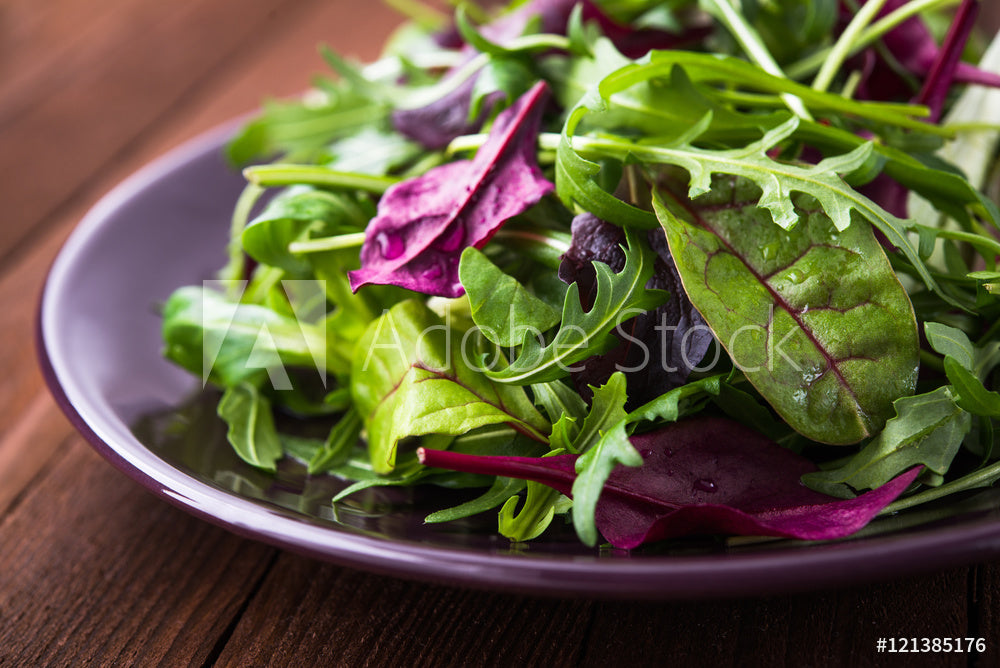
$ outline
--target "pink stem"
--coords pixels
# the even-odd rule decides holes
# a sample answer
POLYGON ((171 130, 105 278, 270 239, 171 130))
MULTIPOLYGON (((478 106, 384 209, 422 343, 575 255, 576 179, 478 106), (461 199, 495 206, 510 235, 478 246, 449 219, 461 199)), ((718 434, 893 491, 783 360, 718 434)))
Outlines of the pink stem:
POLYGON ((951 25, 937 57, 919 94, 915 99, 915 103, 927 105, 931 111, 930 121, 937 122, 940 118, 948 91, 955 78, 962 52, 972 32, 979 9, 979 0, 963 0, 951 25))

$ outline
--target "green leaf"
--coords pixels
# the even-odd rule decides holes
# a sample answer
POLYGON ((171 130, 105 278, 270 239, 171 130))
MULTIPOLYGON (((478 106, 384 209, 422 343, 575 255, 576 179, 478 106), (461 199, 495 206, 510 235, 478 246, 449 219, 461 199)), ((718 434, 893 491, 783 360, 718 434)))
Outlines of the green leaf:
POLYGON ((946 356, 944 360, 944 366, 948 379, 957 395, 955 401, 961 408, 975 415, 992 418, 1000 418, 1000 393, 987 390, 977 376, 966 367, 964 363, 951 356, 946 356))
POLYGON ((272 200, 264 210, 247 225, 242 234, 241 240, 244 250, 259 263, 282 268, 289 272, 301 275, 307 274, 310 268, 309 259, 290 252, 289 247, 293 242, 363 230, 373 212, 359 204, 356 198, 304 186, 295 186, 287 189, 272 200))
POLYGON ((551 422, 555 424, 563 419, 571 421, 574 426, 569 428, 573 437, 578 431, 580 426, 576 422, 583 419, 587 413, 587 405, 578 392, 561 381, 557 380, 546 383, 539 383, 531 386, 536 404, 544 408, 551 422))
POLYGON ((217 411, 218 415, 228 424, 227 439, 241 459, 253 466, 272 471, 276 470, 276 463, 283 457, 283 448, 275 427, 269 401, 260 394, 256 387, 247 383, 241 383, 227 389, 220 400, 217 411))
POLYGON ((489 377, 499 382, 522 385, 550 381, 569 374, 573 365, 603 351, 612 340, 611 331, 633 316, 660 305, 667 295, 661 290, 648 290, 644 287, 652 274, 655 255, 642 235, 626 228, 625 266, 617 275, 604 263, 594 262, 597 289, 593 305, 589 311, 584 311, 580 301, 578 284, 571 285, 565 297, 560 326, 552 340, 544 346, 534 337, 526 336, 516 359, 507 368, 487 371, 489 377))
POLYGON ((352 406, 332 428, 324 444, 308 461, 308 474, 313 475, 328 472, 346 460, 354 447, 358 444, 362 427, 362 421, 356 410, 352 406))
POLYGON ((549 425, 533 406, 522 388, 494 384, 481 371, 470 366, 470 353, 461 346, 461 333, 453 330, 422 303, 410 300, 395 305, 372 323, 357 345, 351 376, 351 392, 357 409, 364 418, 373 469, 383 474, 393 469, 398 441, 404 437, 431 434, 462 434, 488 424, 506 423, 537 440, 544 441, 549 425))
POLYGON ((425 523, 437 523, 448 522, 472 516, 492 509, 516 497, 525 487, 525 481, 511 478, 497 477, 491 487, 479 497, 454 507, 432 513, 425 518, 425 523))
POLYGON ((667 392, 632 411, 628 417, 628 422, 651 421, 674 422, 682 416, 695 412, 700 408, 699 404, 720 394, 722 382, 727 378, 727 374, 719 374, 686 383, 667 392))
POLYGON ((596 545, 597 531, 594 518, 597 502, 606 481, 614 468, 620 464, 627 466, 641 466, 643 462, 642 457, 629 441, 625 426, 627 420, 623 419, 604 434, 598 443, 579 458, 576 463, 577 477, 572 486, 573 505, 572 518, 577 534, 582 542, 590 546, 596 545))
MULTIPOLYGON (((498 530, 500 534, 514 542, 526 542, 538 537, 546 530, 553 520, 561 494, 552 488, 540 483, 530 481, 525 484, 527 491, 522 508, 517 512, 519 497, 515 496, 507 499, 498 514, 498 530)), ((562 454, 562 450, 554 450, 544 456, 551 456, 562 454)))
POLYGON ((582 453, 592 448, 601 439, 603 435, 627 416, 624 405, 627 400, 627 387, 625 375, 621 372, 614 372, 604 386, 593 387, 593 397, 590 411, 584 419, 579 432, 571 443, 569 450, 574 453, 582 453))
POLYGON ((869 226, 855 224, 840 232, 807 198, 796 198, 800 223, 786 232, 770 223, 767 214, 755 207, 756 193, 752 185, 739 181, 732 185, 719 184, 695 203, 665 190, 663 196, 670 199, 669 207, 658 199, 655 206, 687 294, 738 367, 785 421, 809 439, 832 444, 852 444, 879 431, 892 413, 892 401, 913 392, 917 373, 918 339, 912 306, 869 226))
POLYGON ((967 335, 959 329, 935 322, 924 322, 924 331, 929 344, 935 351, 944 356, 949 356, 966 369, 971 371, 974 367, 975 350, 967 335))
POLYGON ((486 338, 497 345, 508 347, 518 344, 526 336, 539 336, 559 322, 560 317, 557 311, 530 293, 514 278, 497 267, 479 250, 470 246, 463 251, 460 262, 459 277, 469 299, 473 320, 486 338))
POLYGON ((196 287, 185 287, 174 292, 164 306, 162 330, 165 357, 207 380, 226 388, 250 380, 259 380, 273 373, 272 380, 287 379, 283 366, 317 368, 323 362, 333 364, 333 359, 325 357, 326 335, 315 326, 277 313, 269 308, 251 304, 239 304, 214 291, 196 287))
POLYGON ((802 481, 813 489, 827 493, 836 493, 836 486, 845 483, 855 490, 875 489, 914 465, 922 464, 932 472, 943 475, 947 470, 971 426, 971 416, 958 406, 950 388, 946 386, 925 394, 902 398, 895 402, 896 416, 889 420, 882 432, 844 465, 835 469, 806 474, 802 481))

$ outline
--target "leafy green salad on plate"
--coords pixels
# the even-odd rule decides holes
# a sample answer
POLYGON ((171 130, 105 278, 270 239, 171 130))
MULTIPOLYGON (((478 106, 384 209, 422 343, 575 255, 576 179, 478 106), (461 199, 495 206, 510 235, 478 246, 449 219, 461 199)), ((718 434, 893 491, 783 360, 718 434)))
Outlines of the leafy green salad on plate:
POLYGON ((878 516, 992 484, 1000 478, 1000 371, 1000 160, 1000 44, 978 30, 975 0, 535 0, 440 7, 396 1, 413 19, 396 32, 377 61, 363 65, 323 50, 332 73, 298 100, 269 102, 227 146, 229 160, 245 170, 246 187, 234 206, 227 262, 215 280, 177 289, 163 307, 164 355, 222 392, 217 411, 235 453, 255 468, 271 472, 287 457, 350 482, 333 505, 370 486, 429 485, 471 489, 467 502, 430 513, 427 523, 495 512, 498 533, 514 542, 530 541, 557 524, 571 523, 582 543, 626 549, 691 534, 827 540, 849 536, 878 516), (283 428, 289 419, 320 427, 326 438, 308 438, 283 428))

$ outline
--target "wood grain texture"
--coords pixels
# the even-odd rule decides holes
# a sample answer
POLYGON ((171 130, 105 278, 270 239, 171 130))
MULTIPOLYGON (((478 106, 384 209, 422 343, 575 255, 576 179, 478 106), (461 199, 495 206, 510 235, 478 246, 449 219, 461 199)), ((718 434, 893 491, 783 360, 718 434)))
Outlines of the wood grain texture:
POLYGON ((147 665, 164 660, 166 666, 200 663, 208 657, 255 583, 269 569, 274 549, 238 538, 158 501, 105 463, 81 439, 75 438, 66 452, 0 524, 0 663, 6 660, 15 665, 147 665))
MULTIPOLYGON (((119 0, 104 9, 112 12, 114 20, 102 22, 103 10, 81 17, 76 29, 87 35, 86 56, 60 58, 59 66, 45 71, 39 90, 31 89, 0 125, 0 171, 5 177, 0 184, 0 198, 12 214, 0 228, 0 259, 14 251, 33 232, 38 234, 46 217, 93 179, 131 142, 156 129, 156 124, 209 74, 251 47, 257 34, 266 34, 290 15, 309 7, 309 0, 215 0, 205 3, 179 3, 169 6, 141 1, 119 0)), ((31 3, 41 12, 46 3, 31 3)))

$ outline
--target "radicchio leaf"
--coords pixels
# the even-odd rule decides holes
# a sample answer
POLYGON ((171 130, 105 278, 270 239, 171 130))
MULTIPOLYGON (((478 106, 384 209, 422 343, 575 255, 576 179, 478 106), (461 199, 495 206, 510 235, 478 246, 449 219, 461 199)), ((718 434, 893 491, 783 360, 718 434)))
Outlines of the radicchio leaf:
POLYGON ((458 297, 464 293, 458 274, 460 255, 467 246, 482 247, 506 220, 523 212, 555 187, 543 177, 536 163, 534 147, 547 94, 547 84, 540 82, 498 116, 488 138, 473 159, 447 163, 388 189, 379 202, 378 214, 369 224, 361 254, 361 269, 349 273, 351 288, 356 291, 365 284, 390 284, 437 296, 458 297))
MULTIPOLYGON (((713 340, 711 332, 685 293, 669 250, 665 236, 660 229, 648 232, 648 242, 657 255, 652 276, 644 287, 669 291, 670 297, 666 303, 625 322, 613 333, 621 342, 607 353, 591 357, 582 364, 583 370, 572 375, 578 391, 589 400, 592 386, 604 385, 615 371, 624 371, 627 381, 630 408, 640 405, 686 382, 692 367, 697 366, 707 352, 713 340)), ((604 262, 616 273, 621 271, 625 262, 623 229, 586 213, 576 217, 572 224, 572 242, 559 267, 559 277, 567 283, 579 283, 581 304, 587 309, 592 305, 596 290, 596 276, 592 262, 604 262)))
MULTIPOLYGON (((644 543, 691 534, 726 534, 782 537, 809 540, 827 540, 847 537, 862 528, 914 481, 922 467, 914 468, 871 492, 843 501, 809 489, 800 483, 801 475, 817 470, 809 460, 781 447, 760 434, 736 422, 722 418, 701 417, 685 420, 630 439, 645 461, 641 467, 617 467, 609 477, 596 507, 596 525, 606 540, 616 547, 629 550, 644 543)), ((426 466, 519 478, 543 483, 567 495, 571 493, 577 455, 563 455, 543 458, 489 457, 422 449, 417 454, 426 466)))

